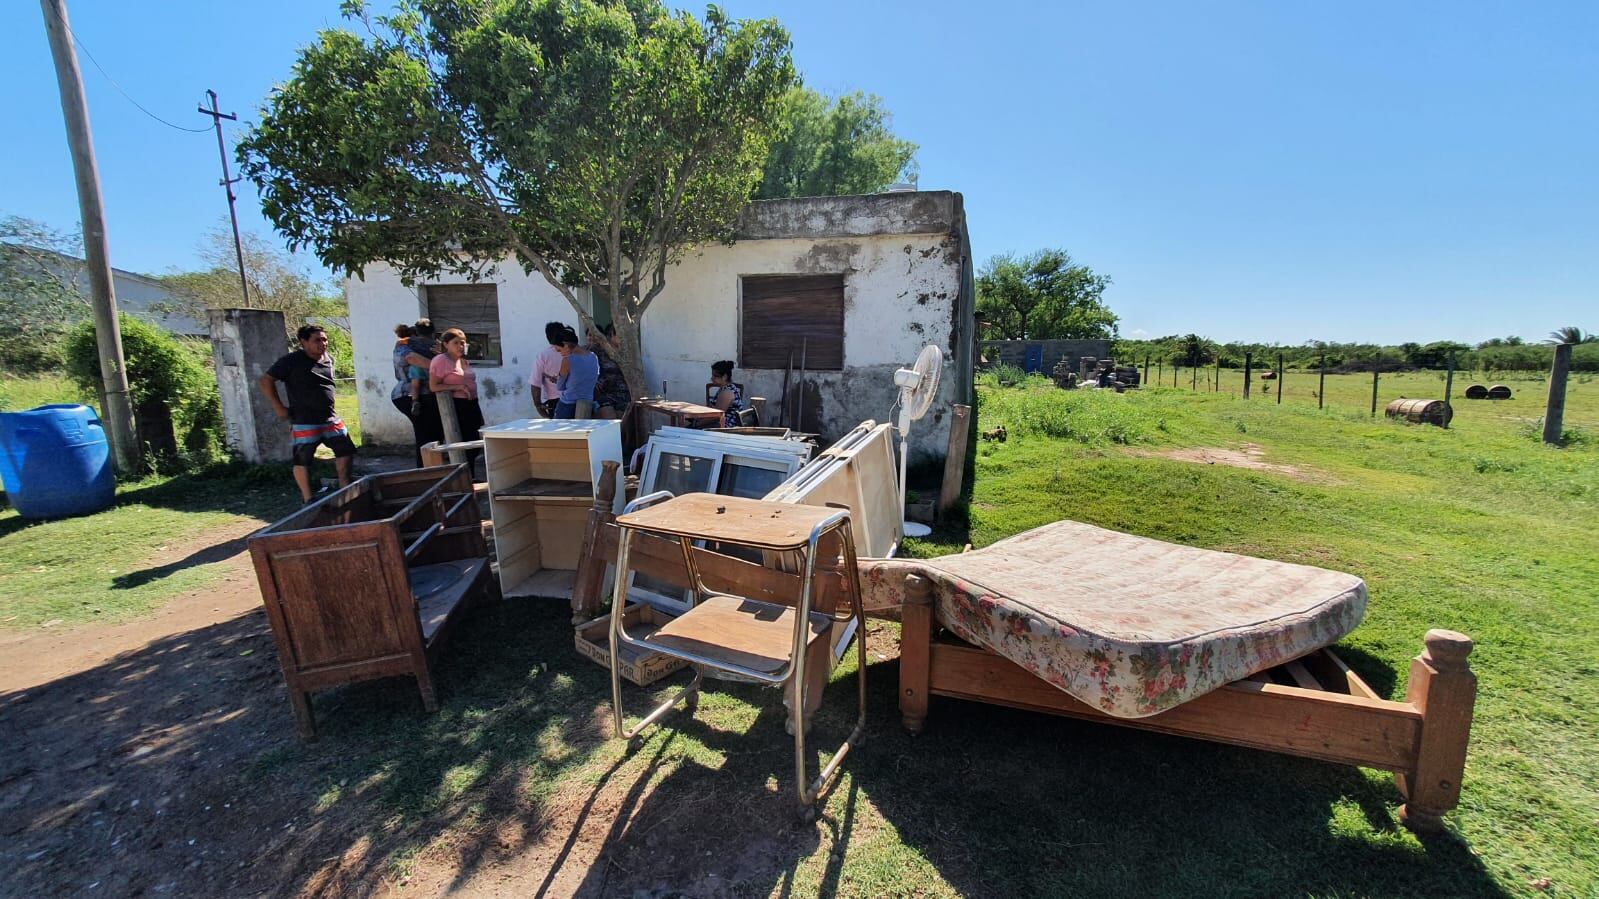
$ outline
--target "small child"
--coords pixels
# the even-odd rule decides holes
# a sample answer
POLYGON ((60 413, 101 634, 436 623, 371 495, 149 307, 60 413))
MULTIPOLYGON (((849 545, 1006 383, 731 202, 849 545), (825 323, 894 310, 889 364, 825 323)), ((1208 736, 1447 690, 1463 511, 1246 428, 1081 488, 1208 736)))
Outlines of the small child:
MULTIPOLYGON (((411 336, 407 342, 410 352, 420 355, 429 360, 438 355, 439 348, 431 321, 427 319, 420 319, 411 327, 411 336)), ((408 388, 412 401, 410 414, 414 417, 422 412, 421 398, 425 391, 429 375, 426 367, 407 364, 406 375, 409 382, 408 388)))

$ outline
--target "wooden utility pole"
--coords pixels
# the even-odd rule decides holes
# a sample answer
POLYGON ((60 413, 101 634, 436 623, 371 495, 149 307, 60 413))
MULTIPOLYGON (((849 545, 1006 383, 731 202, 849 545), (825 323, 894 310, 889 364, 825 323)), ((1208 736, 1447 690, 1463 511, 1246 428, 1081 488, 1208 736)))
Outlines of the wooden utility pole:
POLYGON ((1563 413, 1568 375, 1573 348, 1573 344, 1563 343, 1555 346, 1543 431, 1543 443, 1555 446, 1561 446, 1563 431, 1563 413))
POLYGON ((1325 377, 1326 373, 1325 352, 1323 351, 1320 355, 1318 389, 1317 393, 1318 399, 1318 409, 1324 408, 1325 390, 1325 377))
POLYGON ((56 73, 78 193, 86 267, 95 327, 101 377, 102 409, 107 425, 106 431, 118 471, 131 474, 141 468, 141 456, 131 406, 108 249, 102 201, 86 103, 64 0, 40 0, 56 73))
POLYGON ((216 92, 208 89, 206 93, 211 108, 201 106, 197 108, 200 113, 211 117, 214 122, 218 145, 222 171, 222 177, 220 184, 224 187, 228 204, 240 280, 244 308, 249 308, 249 293, 235 206, 236 197, 232 189, 232 184, 239 180, 230 177, 226 149, 220 122, 224 119, 237 122, 236 114, 221 114, 218 109, 216 92))
POLYGON ((1447 429, 1452 416, 1450 412, 1450 404, 1452 393, 1452 386, 1455 370, 1455 352, 1451 351, 1448 358, 1444 403, 1446 411, 1442 421, 1442 427, 1447 429))

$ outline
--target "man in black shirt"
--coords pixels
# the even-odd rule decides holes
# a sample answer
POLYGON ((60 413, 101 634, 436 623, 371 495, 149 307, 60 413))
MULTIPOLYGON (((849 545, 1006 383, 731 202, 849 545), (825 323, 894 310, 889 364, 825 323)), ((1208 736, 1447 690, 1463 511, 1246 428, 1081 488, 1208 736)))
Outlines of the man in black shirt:
POLYGON ((356 449, 344 424, 335 411, 334 367, 327 350, 328 340, 324 328, 307 324, 296 332, 301 348, 278 359, 257 382, 279 418, 291 422, 293 474, 304 501, 309 503, 313 497, 310 470, 318 444, 325 444, 333 450, 339 486, 350 484, 352 461, 356 449), (276 387, 279 382, 283 382, 288 398, 287 407, 280 398, 276 387))

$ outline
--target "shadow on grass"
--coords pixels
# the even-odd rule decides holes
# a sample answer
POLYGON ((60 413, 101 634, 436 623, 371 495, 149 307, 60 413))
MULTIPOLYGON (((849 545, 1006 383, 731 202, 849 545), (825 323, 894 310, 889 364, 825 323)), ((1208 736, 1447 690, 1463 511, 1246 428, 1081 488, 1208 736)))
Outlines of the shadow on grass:
MULTIPOLYGON (((455 872, 450 888, 503 864, 523 875, 511 892, 528 895, 741 894, 826 895, 925 890, 941 882, 969 895, 1502 895, 1463 842, 1449 837, 1418 845, 1393 820, 1398 796, 1390 781, 1353 769, 945 699, 934 700, 926 734, 913 740, 898 726, 896 661, 871 665, 868 740, 850 759, 817 825, 795 822, 791 741, 778 691, 714 683, 695 717, 677 713, 630 753, 597 769, 596 762, 621 747, 606 740, 607 674, 574 654, 564 605, 513 601, 486 605, 462 622, 437 666, 441 712, 424 715, 413 682, 396 678, 327 691, 314 700, 321 741, 300 744, 261 612, 157 641, 86 672, 0 699, 0 869, 19 896, 81 893, 199 895, 365 895, 405 870, 443 864, 455 872), (742 703, 758 710, 749 726, 721 726, 742 703)), ((854 723, 854 685, 847 665, 835 673, 809 742, 812 773, 854 723)), ((629 688, 635 714, 644 700, 629 688)))

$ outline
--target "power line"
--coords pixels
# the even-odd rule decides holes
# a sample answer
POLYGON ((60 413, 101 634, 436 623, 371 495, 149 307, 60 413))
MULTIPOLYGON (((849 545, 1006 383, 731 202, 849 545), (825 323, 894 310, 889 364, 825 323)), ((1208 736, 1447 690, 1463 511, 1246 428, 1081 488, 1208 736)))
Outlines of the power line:
POLYGON ((204 133, 212 129, 207 127, 197 128, 190 128, 178 125, 164 119, 152 112, 141 104, 125 90, 120 85, 104 68, 67 22, 61 18, 58 12, 52 7, 47 7, 58 20, 76 44, 91 61, 100 72, 124 98, 146 115, 162 124, 179 131, 194 133, 204 133))

